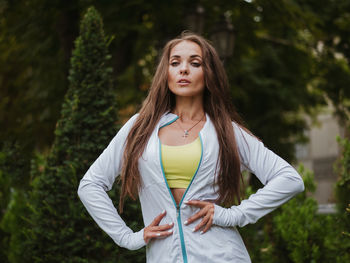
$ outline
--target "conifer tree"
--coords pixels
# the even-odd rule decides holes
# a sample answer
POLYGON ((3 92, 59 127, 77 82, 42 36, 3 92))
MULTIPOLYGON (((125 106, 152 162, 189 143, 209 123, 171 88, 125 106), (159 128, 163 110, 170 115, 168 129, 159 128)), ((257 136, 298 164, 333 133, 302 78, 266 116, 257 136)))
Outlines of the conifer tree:
POLYGON ((94 7, 90 7, 82 19, 80 27, 80 34, 76 41, 71 60, 71 67, 69 73, 69 87, 61 111, 61 116, 56 126, 54 143, 42 173, 35 178, 33 185, 31 208, 32 213, 29 219, 32 228, 27 231, 26 249, 24 262, 116 262, 118 249, 111 239, 100 230, 88 214, 77 196, 77 190, 80 179, 116 133, 115 127, 116 115, 115 98, 112 94, 113 85, 111 73, 112 71, 107 62, 112 57, 108 54, 107 41, 105 36, 101 17, 94 7))

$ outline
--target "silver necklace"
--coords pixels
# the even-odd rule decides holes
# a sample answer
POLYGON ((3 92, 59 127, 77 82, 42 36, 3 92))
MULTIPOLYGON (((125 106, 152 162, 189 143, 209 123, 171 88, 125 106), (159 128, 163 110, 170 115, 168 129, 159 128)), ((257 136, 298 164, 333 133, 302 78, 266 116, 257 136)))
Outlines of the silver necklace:
POLYGON ((177 123, 179 127, 184 133, 182 136, 183 138, 187 138, 189 135, 189 131, 202 121, 205 115, 205 113, 202 118, 191 127, 188 129, 183 129, 179 123, 179 122, 176 121, 176 123, 177 123))

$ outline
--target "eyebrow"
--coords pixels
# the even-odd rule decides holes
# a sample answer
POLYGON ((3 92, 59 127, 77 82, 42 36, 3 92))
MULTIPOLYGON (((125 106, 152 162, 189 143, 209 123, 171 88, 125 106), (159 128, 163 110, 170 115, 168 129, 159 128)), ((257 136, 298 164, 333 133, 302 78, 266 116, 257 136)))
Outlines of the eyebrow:
MULTIPOLYGON (((200 55, 191 55, 190 58, 198 58, 202 59, 200 55)), ((178 55, 174 55, 170 57, 170 59, 175 58, 180 58, 180 56, 178 55)))

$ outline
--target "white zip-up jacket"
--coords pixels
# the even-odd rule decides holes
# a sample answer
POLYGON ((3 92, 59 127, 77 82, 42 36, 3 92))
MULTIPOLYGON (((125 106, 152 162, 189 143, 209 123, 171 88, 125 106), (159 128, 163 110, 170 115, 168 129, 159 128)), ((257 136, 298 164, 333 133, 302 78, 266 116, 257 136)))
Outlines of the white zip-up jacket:
MULTIPOLYGON (((257 176, 265 186, 238 205, 230 208, 224 208, 215 204, 213 224, 208 232, 202 234, 191 231, 202 219, 185 226, 183 222, 196 213, 199 209, 185 204, 185 200, 194 200, 213 201, 218 199, 215 183, 215 169, 219 151, 219 145, 215 128, 208 115, 206 115, 206 122, 199 134, 202 147, 201 158, 197 169, 181 201, 177 206, 167 183, 162 166, 159 137, 158 132, 160 128, 171 123, 179 117, 171 113, 163 115, 153 131, 143 154, 138 163, 143 185, 138 195, 141 203, 144 225, 148 226, 163 210, 168 211, 160 224, 174 223, 173 234, 165 238, 153 239, 147 244, 146 252, 148 263, 189 263, 251 262, 247 251, 236 226, 242 227, 250 223, 254 223, 260 218, 284 203, 298 193, 304 190, 304 185, 302 179, 292 166, 264 146, 262 142, 246 132, 236 124, 232 122, 236 139, 242 167, 248 169, 257 176)), ((116 178, 121 172, 123 152, 127 136, 137 117, 137 113, 122 127, 107 147, 88 170, 80 182, 78 193, 81 200, 90 214, 97 223, 119 246, 134 250, 138 249, 146 245, 143 237, 143 229, 135 233, 123 221, 106 192, 110 190, 116 178)))

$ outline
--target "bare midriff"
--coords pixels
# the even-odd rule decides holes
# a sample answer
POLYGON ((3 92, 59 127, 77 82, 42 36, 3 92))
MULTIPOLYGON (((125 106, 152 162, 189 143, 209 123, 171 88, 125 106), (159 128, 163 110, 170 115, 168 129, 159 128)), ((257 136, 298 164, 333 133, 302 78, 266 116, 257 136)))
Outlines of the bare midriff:
POLYGON ((186 190, 185 188, 171 188, 171 191, 177 205, 178 204, 179 204, 186 190))

